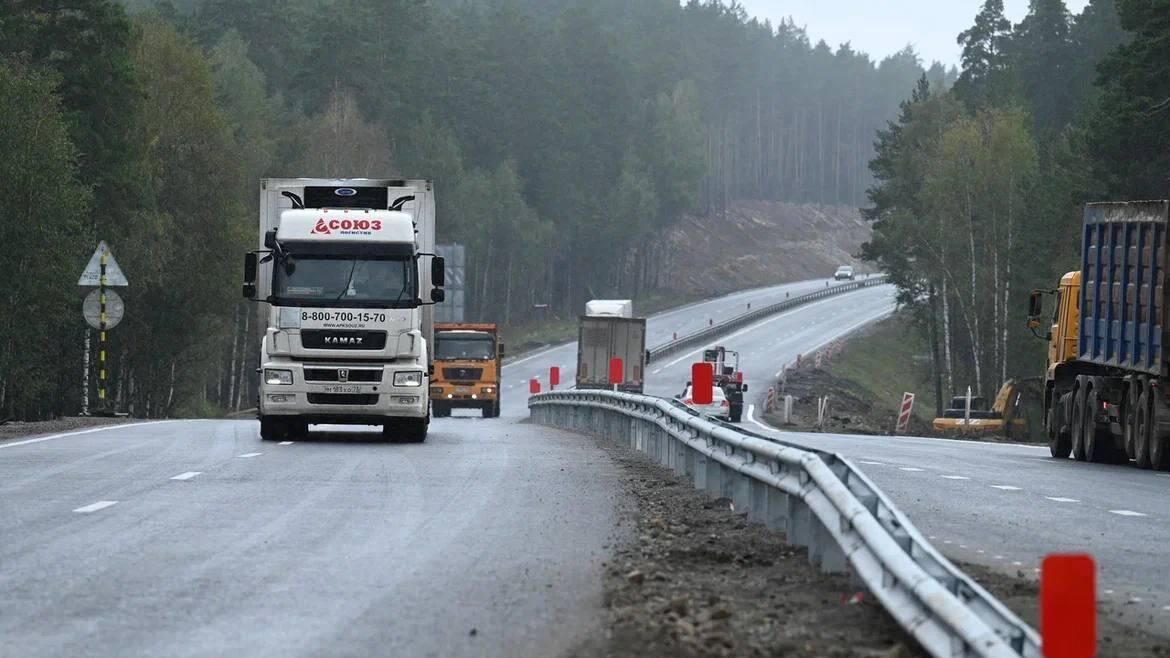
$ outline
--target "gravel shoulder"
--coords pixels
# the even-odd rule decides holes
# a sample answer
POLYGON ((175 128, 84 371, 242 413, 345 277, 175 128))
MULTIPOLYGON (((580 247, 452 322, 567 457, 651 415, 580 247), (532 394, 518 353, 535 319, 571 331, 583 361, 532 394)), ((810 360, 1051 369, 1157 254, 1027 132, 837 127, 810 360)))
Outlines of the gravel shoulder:
POLYGON ((77 417, 63 417, 49 421, 25 422, 11 421, 0 425, 0 443, 11 440, 29 438, 110 425, 118 425, 137 422, 140 420, 126 417, 115 418, 101 417, 77 417))
POLYGON ((903 658, 927 655, 888 616, 877 601, 865 595, 844 576, 825 575, 809 564, 805 550, 785 545, 782 535, 747 521, 745 516, 734 512, 728 499, 712 500, 673 473, 633 451, 598 438, 599 444, 621 468, 626 503, 619 511, 627 536, 607 565, 604 577, 606 632, 568 654, 573 658, 744 656, 903 658))

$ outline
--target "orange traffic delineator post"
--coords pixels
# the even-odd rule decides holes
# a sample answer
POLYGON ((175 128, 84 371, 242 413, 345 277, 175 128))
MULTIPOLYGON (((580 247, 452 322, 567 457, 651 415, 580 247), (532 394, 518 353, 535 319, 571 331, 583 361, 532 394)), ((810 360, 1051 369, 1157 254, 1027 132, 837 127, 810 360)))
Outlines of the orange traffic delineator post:
POLYGON ((560 385, 560 370, 559 366, 551 366, 549 375, 550 379, 550 390, 555 390, 556 386, 560 385))
POLYGON ((537 378, 532 378, 529 383, 530 394, 535 395, 540 393, 541 389, 540 383, 537 378))
POLYGON ((1095 564, 1092 556, 1085 554, 1051 554, 1043 560, 1041 571, 1040 629, 1042 641, 1042 652, 1045 658, 1095 658, 1097 651, 1096 608, 1096 583, 1095 564))

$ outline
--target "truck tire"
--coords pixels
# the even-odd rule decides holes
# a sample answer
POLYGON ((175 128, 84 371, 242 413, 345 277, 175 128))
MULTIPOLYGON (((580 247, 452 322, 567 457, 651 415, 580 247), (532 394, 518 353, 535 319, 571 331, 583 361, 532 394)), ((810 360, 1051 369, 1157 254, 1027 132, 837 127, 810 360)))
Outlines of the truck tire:
POLYGON ((407 419, 403 421, 401 426, 403 439, 407 442, 414 443, 423 443, 426 439, 429 427, 429 423, 427 418, 421 419, 407 419))
POLYGON ((1114 462, 1113 451, 1113 438, 1108 430, 1099 428, 1096 419, 1097 410, 1100 406, 1100 399, 1096 389, 1090 389, 1085 395, 1084 420, 1084 445, 1085 461, 1096 463, 1110 463, 1114 462))
POLYGON ((1137 422, 1135 442, 1135 463, 1138 468, 1145 469, 1151 468, 1150 453, 1151 442, 1154 437, 1154 425, 1152 415, 1153 409, 1149 389, 1144 389, 1140 397, 1137 412, 1137 422))
POLYGON ((493 404, 493 418, 498 418, 501 413, 501 401, 498 399, 496 399, 493 404))
POLYGON ((1071 434, 1060 425, 1056 402, 1049 407, 1047 414, 1047 421, 1048 439, 1051 457, 1058 459, 1067 459, 1071 453, 1071 434))
POLYGON ((730 412, 729 421, 733 423, 740 423, 742 419, 742 415, 743 411, 742 403, 736 405, 731 405, 730 412))
POLYGON ((1126 457, 1131 460, 1135 458, 1136 450, 1137 422, 1137 412, 1140 402, 1140 388, 1136 386, 1130 386, 1125 401, 1125 412, 1123 416, 1123 447, 1126 457))
POLYGON ((489 401, 482 404, 482 417, 486 419, 495 417, 494 410, 495 412, 495 402, 489 401))
POLYGON ((262 418, 260 420, 260 436, 263 441, 278 441, 283 440, 289 432, 289 425, 283 420, 276 418, 262 418))
POLYGON ((1160 434, 1153 431, 1149 449, 1149 459, 1151 468, 1160 471, 1170 471, 1170 436, 1160 434))
POLYGON ((1073 395, 1070 419, 1072 451, 1073 458, 1077 461, 1085 461, 1086 457, 1085 452, 1085 398, 1086 392, 1084 387, 1078 387, 1073 395))

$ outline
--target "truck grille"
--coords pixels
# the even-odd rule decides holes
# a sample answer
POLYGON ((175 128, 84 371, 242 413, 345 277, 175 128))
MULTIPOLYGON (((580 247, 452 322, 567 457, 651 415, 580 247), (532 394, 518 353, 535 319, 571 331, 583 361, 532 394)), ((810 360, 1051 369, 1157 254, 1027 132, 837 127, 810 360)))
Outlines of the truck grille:
POLYGON ((379 395, 375 394, 336 394, 310 393, 307 395, 309 404, 320 405, 373 405, 377 404, 379 395))
POLYGON ((368 369, 364 370, 339 368, 306 368, 304 372, 306 382, 348 382, 381 383, 383 374, 381 369, 372 370, 368 369), (342 371, 346 373, 345 377, 340 376, 342 371))
POLYGON ((334 330, 303 329, 301 333, 302 345, 307 349, 369 350, 381 350, 385 348, 387 337, 386 331, 334 330))
POLYGON ((482 375, 483 368, 445 368, 442 370, 443 378, 449 381, 479 381, 482 375))

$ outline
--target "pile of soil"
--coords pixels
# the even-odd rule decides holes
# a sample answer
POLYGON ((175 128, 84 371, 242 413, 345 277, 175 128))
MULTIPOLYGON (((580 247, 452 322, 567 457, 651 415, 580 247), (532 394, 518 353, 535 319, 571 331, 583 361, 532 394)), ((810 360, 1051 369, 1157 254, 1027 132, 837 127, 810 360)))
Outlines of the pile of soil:
POLYGON ((807 657, 907 658, 927 655, 894 623, 877 601, 862 593, 843 576, 825 575, 809 564, 805 550, 785 545, 783 535, 747 521, 746 515, 736 513, 728 499, 712 499, 641 454, 599 439, 601 445, 622 468, 630 506, 622 511, 623 525, 631 526, 628 541, 617 549, 613 562, 607 564, 604 584, 607 610, 606 633, 569 654, 575 658, 618 657, 766 656, 807 657))
POLYGON ((855 207, 762 201, 742 201, 734 203, 728 211, 716 216, 694 216, 686 218, 668 234, 669 252, 665 288, 716 294, 758 286, 822 277, 830 277, 839 265, 853 265, 858 272, 868 272, 864 264, 854 258, 861 245, 869 239, 872 231, 855 207))

